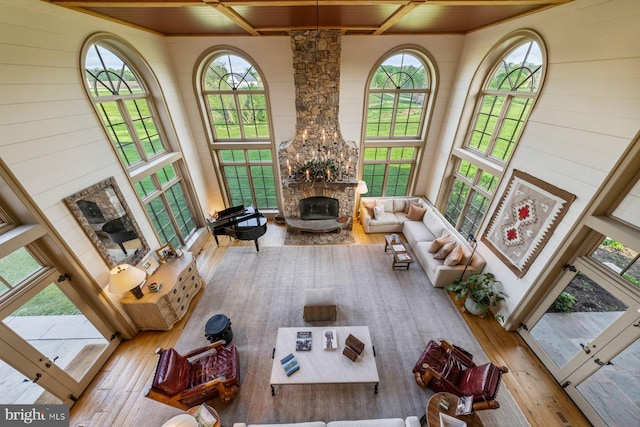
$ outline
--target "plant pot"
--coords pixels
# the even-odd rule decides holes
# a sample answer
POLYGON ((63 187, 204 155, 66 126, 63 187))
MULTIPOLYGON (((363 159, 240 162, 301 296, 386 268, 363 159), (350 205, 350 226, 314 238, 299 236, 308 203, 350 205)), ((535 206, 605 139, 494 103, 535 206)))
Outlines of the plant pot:
POLYGON ((464 306, 466 310, 470 313, 484 318, 485 314, 481 307, 476 301, 471 298, 467 297, 465 300, 464 306))

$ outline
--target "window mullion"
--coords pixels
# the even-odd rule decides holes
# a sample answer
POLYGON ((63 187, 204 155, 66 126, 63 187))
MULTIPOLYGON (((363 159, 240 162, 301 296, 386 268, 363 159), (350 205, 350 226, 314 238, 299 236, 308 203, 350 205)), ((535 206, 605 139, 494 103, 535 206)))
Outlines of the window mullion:
POLYGON ((147 155, 141 142, 130 114, 126 106, 125 100, 121 99, 117 99, 116 101, 119 107, 122 116, 126 124, 128 132, 135 146, 139 153, 142 162, 147 162, 148 160, 147 155))

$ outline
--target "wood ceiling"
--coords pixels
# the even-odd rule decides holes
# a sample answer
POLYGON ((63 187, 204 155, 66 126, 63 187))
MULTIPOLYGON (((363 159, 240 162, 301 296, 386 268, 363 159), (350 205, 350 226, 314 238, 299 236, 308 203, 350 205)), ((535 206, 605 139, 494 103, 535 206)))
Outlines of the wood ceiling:
POLYGON ((422 34, 462 34, 572 1, 568 0, 307 0, 96 0, 75 1, 71 0, 42 0, 50 3, 167 36, 232 36, 249 35, 254 36, 289 35, 291 30, 312 29, 341 29, 344 34, 391 35, 422 34))

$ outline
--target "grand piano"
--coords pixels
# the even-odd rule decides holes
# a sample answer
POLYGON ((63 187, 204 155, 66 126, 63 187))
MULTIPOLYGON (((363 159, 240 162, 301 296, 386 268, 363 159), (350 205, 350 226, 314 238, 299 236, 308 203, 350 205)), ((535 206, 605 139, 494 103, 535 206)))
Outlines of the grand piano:
POLYGON ((208 226, 214 236, 216 242, 219 246, 218 235, 226 235, 236 239, 248 241, 253 239, 257 252, 259 249, 258 238, 266 233, 267 227, 267 218, 254 207, 245 208, 243 204, 219 211, 217 217, 212 221, 208 220, 208 226))

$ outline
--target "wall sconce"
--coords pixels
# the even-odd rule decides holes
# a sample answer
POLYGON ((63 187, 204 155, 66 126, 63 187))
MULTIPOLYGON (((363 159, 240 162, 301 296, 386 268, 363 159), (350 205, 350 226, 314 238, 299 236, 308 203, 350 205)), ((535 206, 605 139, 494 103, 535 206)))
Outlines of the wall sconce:
POLYGON ((123 293, 129 291, 138 299, 143 298, 143 293, 140 286, 146 281, 146 272, 140 269, 127 264, 121 264, 113 268, 110 272, 109 287, 109 291, 113 293, 123 293))

